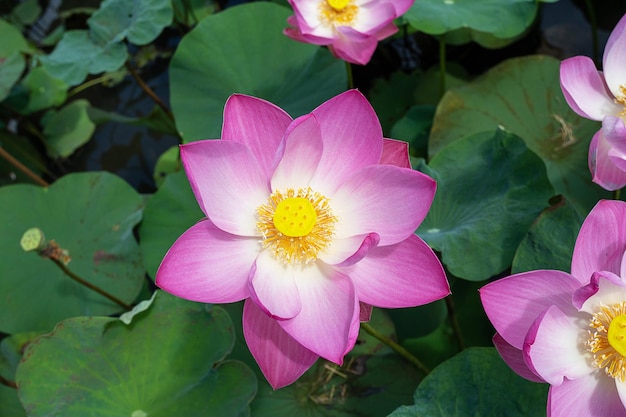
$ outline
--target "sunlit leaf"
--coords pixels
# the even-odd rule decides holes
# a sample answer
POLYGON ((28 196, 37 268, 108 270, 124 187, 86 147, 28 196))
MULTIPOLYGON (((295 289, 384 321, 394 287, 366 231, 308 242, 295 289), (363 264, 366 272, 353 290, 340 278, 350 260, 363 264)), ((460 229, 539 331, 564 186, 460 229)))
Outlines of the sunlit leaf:
POLYGON ((529 227, 541 210, 548 205, 548 201, 554 192, 547 178, 544 166, 541 160, 525 146, 523 141, 514 135, 499 129, 495 132, 479 133, 452 143, 434 156, 426 169, 438 181, 438 189, 430 211, 418 230, 418 234, 435 249, 442 253, 442 260, 452 274, 461 278, 478 281, 487 279, 501 272, 510 265, 515 251, 529 227))
POLYGON ((549 178, 557 193, 565 195, 584 217, 600 198, 610 198, 610 194, 591 182, 587 159, 590 140, 595 132, 600 128, 600 124, 580 117, 571 110, 565 101, 559 85, 559 60, 544 56, 532 56, 508 60, 493 68, 483 76, 468 85, 447 92, 439 104, 433 124, 428 151, 433 155, 447 144, 466 136, 501 126, 523 139, 529 149, 541 157, 545 163, 549 178))
POLYGON ((266 2, 255 2, 230 8, 205 18, 182 39, 170 63, 171 104, 179 132, 186 141, 220 137, 223 110, 226 99, 234 92, 248 94, 269 100, 284 109, 295 117, 309 112, 326 100, 345 90, 347 83, 345 64, 334 58, 325 49, 291 40, 282 33, 291 12, 286 8, 266 2))
POLYGON ((150 308, 135 315, 129 325, 116 318, 100 317, 78 317, 63 321, 48 335, 38 338, 26 349, 25 358, 18 368, 17 377, 21 399, 30 417, 61 415, 65 417, 106 417, 115 416, 146 417, 167 417, 176 416, 201 417, 248 416, 248 405, 256 390, 256 379, 251 370, 241 362, 224 360, 233 345, 232 323, 225 310, 183 300, 159 291, 150 308))
POLYGON ((0 239, 0 252, 4 254, 0 266, 0 331, 8 333, 39 330, 48 331, 61 319, 79 315, 104 315, 119 312, 121 307, 69 278, 50 260, 31 252, 24 252, 18 244, 24 232, 35 226, 43 231, 47 240, 54 240, 59 247, 68 251, 71 260, 67 266, 71 271, 127 303, 131 303, 140 291, 145 274, 139 249, 131 231, 141 218, 144 200, 125 182, 113 174, 92 172, 66 175, 47 188, 29 185, 11 185, 0 188, 0 223, 4 225, 0 239))

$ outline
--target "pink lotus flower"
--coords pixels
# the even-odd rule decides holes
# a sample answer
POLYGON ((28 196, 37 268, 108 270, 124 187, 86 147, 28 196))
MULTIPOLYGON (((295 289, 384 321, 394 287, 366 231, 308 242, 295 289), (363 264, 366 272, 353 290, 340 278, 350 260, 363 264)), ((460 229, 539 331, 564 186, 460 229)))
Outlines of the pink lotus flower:
POLYGON ((561 87, 567 102, 574 111, 582 117, 603 122, 603 127, 594 136, 590 146, 589 159, 589 166, 593 177, 593 181, 608 190, 620 189, 626 185, 626 127, 624 123, 626 118, 626 40, 626 15, 619 22, 611 34, 606 45, 603 58, 603 72, 597 71, 592 60, 584 55, 567 59, 562 62, 560 72, 561 87))
POLYGON ((517 274, 488 284, 479 291, 487 315, 496 329, 494 344, 503 358, 514 371, 530 380, 550 383, 547 409, 549 417, 609 417, 626 416, 626 203, 619 201, 600 201, 590 213, 581 228, 575 245, 570 273, 554 270, 539 270, 517 274))
POLYGON ((292 27, 285 29, 284 34, 296 40, 317 45, 327 45, 332 53, 337 57, 351 63, 364 65, 369 62, 379 41, 392 35, 397 32, 397 28, 392 21, 406 12, 415 0, 288 0, 294 10, 295 15, 288 18, 288 22, 292 27))
POLYGON ((358 91, 350 90, 322 104, 311 113, 293 120, 283 110, 261 99, 243 95, 232 95, 226 103, 221 140, 200 141, 181 146, 181 156, 195 196, 207 217, 188 229, 173 245, 164 258, 156 276, 157 285, 176 296, 196 301, 210 303, 228 303, 245 300, 243 315, 244 336, 252 354, 271 385, 276 388, 291 384, 320 357, 341 365, 345 354, 352 349, 358 335, 360 319, 368 320, 372 305, 387 308, 414 306, 431 302, 449 294, 449 287, 440 262, 429 247, 413 233, 426 215, 434 196, 436 184, 431 178, 410 168, 406 143, 384 139, 374 110, 358 91))

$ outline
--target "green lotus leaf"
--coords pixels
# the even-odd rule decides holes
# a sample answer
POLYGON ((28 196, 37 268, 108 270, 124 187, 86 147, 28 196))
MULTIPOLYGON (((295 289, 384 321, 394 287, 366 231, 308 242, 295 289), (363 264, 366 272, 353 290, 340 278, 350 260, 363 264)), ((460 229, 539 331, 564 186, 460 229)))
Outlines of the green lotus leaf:
POLYGON ((88 142, 95 130, 95 125, 90 119, 88 114, 89 102, 83 98, 70 103, 58 111, 52 110, 48 112, 42 120, 44 127, 43 133, 47 140, 48 147, 48 151, 51 157, 67 157, 74 153, 76 149, 88 142))
POLYGON ((163 257, 168 250, 180 235, 204 216, 198 205, 184 172, 181 171, 167 176, 158 190, 147 202, 142 222, 139 229, 141 251, 143 255, 145 266, 149 275, 154 278, 163 257))
POLYGON ((2 41, 0 44, 0 58, 6 58, 17 52, 31 52, 31 48, 29 47, 28 43, 21 33, 20 30, 4 19, 0 19, 0 38, 2 41))
POLYGON ((443 363, 426 376, 415 392, 414 397, 415 405, 400 407, 392 413, 388 417, 455 417, 478 416, 503 416, 512 417, 545 416, 548 385, 535 383, 524 379, 513 372, 502 360, 494 348, 474 348, 467 349, 443 363))
POLYGON ((150 43, 160 34, 163 29, 171 24, 173 16, 173 10, 170 0, 137 0, 133 1, 123 0, 104 0, 97 11, 87 21, 93 38, 100 44, 106 45, 122 41, 126 38, 132 43, 138 45, 144 45, 150 43))
MULTIPOLYGON (((38 334, 36 333, 21 333, 4 338, 0 343, 0 375, 8 381, 15 382, 15 372, 22 355, 23 350, 28 342, 32 341, 38 334)), ((4 417, 26 417, 26 413, 19 400, 17 389, 0 384, 0 415, 4 417)))
POLYGON ((19 80, 25 67, 25 61, 20 52, 15 52, 5 58, 0 57, 0 101, 2 101, 8 97, 13 87, 19 80))
POLYGON ((116 318, 102 317, 77 317, 60 322, 52 333, 39 338, 29 345, 17 370, 17 379, 21 400, 30 417, 61 415, 65 417, 102 417, 119 416, 142 417, 169 417, 174 416, 203 417, 248 416, 248 406, 256 391, 256 379, 252 371, 240 361, 224 360, 230 351, 234 341, 232 320, 222 308, 189 302, 159 291, 149 308, 136 312, 129 325, 116 318))
POLYGON ((403 16, 414 29, 433 35, 443 35, 447 43, 461 44, 473 41, 489 48, 499 48, 507 45, 524 33, 534 21, 539 7, 539 2, 532 0, 416 0, 411 8, 403 16))
POLYGON ((106 315, 120 312, 120 307, 99 294, 72 280, 51 261, 32 252, 23 252, 19 243, 25 231, 36 226, 42 230, 48 242, 54 240, 61 250, 66 250, 71 259, 67 267, 74 273, 128 304, 132 303, 140 292, 145 273, 139 249, 132 232, 134 227, 142 218, 143 198, 124 181, 113 174, 91 172, 66 175, 47 188, 22 184, 0 187, 0 222, 3 226, 0 248, 5 258, 0 264, 0 331, 7 333, 30 331, 49 331, 59 320, 80 315, 106 315))
POLYGON ((583 218, 570 203, 563 199, 556 205, 545 210, 540 215, 520 244, 516 252, 512 265, 512 273, 516 273, 541 269, 553 269, 570 272, 572 255, 577 236, 583 221, 583 218))
POLYGON ((53 77, 48 73, 44 67, 36 67, 29 71, 20 84, 28 94, 28 98, 23 105, 16 106, 18 111, 23 114, 28 114, 52 107, 58 106, 64 103, 67 98, 68 85, 63 81, 53 77))
POLYGON ((118 70, 126 61, 128 53, 125 44, 119 43, 101 44, 95 40, 89 32, 84 30, 71 30, 66 32, 50 55, 39 58, 49 73, 54 77, 65 81, 68 85, 73 86, 80 84, 84 81, 88 74, 99 74, 103 72, 110 72, 118 70))
POLYGON ((261 97, 274 103, 287 111, 294 117, 309 112, 326 100, 344 91, 347 84, 345 63, 336 59, 324 48, 297 42, 283 35, 282 30, 287 26, 286 19, 292 12, 287 8, 266 2, 255 2, 233 7, 202 19, 181 41, 170 63, 170 73, 171 105, 180 134, 187 141, 220 137, 224 105, 228 97, 235 92, 261 97))
POLYGON ((592 183, 587 161, 589 144, 594 133, 600 128, 600 124, 583 118, 575 114, 566 103, 559 85, 559 60, 544 56, 531 56, 508 60, 493 68, 484 75, 468 85, 448 91, 439 103, 433 124, 428 150, 432 156, 446 145, 463 137, 501 126, 524 140, 527 147, 541 157, 545 164, 550 181, 558 194, 563 194, 584 217, 600 198, 611 198, 609 193, 592 183))
POLYGON ((453 275, 465 279, 477 281, 488 279, 509 267, 516 249, 528 229, 539 213, 548 205, 548 201, 554 192, 547 178, 545 168, 541 160, 525 146, 523 141, 514 135, 499 129, 494 132, 479 133, 452 143, 435 155, 424 170, 438 181, 438 189, 430 211, 418 230, 418 234, 436 250, 441 252, 443 261, 453 275))

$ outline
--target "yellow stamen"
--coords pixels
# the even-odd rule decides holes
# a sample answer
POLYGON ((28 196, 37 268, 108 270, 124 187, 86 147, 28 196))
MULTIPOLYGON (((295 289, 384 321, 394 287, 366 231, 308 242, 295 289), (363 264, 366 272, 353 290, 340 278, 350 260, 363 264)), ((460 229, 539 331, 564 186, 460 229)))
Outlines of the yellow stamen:
POLYGON ((257 207, 258 218, 257 227, 263 238, 263 247, 269 249, 276 259, 285 264, 306 264, 316 260, 320 251, 326 249, 332 241, 334 226, 337 221, 337 217, 333 213, 329 204, 329 199, 307 187, 306 189, 288 189, 284 192, 276 191, 269 196, 268 203, 257 207))
POLYGON ((322 22, 331 26, 351 26, 355 20, 359 11, 359 7, 354 2, 354 0, 321 0, 319 6, 322 22))
POLYGON ((585 344, 589 352, 593 354, 593 365, 600 369, 604 369, 607 375, 622 381, 626 381, 626 301, 608 306, 602 306, 592 317, 589 324, 593 330, 589 330, 589 336, 585 344))

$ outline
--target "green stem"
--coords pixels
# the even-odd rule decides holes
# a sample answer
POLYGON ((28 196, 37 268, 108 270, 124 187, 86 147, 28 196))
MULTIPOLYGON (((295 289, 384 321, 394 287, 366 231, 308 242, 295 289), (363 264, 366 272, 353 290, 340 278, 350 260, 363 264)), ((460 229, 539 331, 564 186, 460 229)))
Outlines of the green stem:
POLYGON ((132 307, 119 299, 91 283, 83 279, 77 275, 67 268, 65 264, 57 259, 49 257, 67 276, 81 284, 96 292, 117 304, 126 310, 130 310, 132 307))
POLYGON ((361 322, 361 328, 374 337, 383 343, 388 346, 397 353, 406 359, 418 368, 422 372, 429 375, 430 371, 421 361, 402 346, 390 338, 380 333, 375 329, 367 322, 361 322))
POLYGON ((613 192, 613 199, 616 200, 620 200, 621 189, 618 189, 613 192))
POLYGON ((600 63, 599 52, 599 48, 598 31, 597 22, 594 9, 591 0, 585 0, 587 10, 592 31, 593 51, 593 59, 598 67, 600 63))
POLYGON ((352 67, 350 63, 346 61, 345 64, 346 64, 346 68, 348 83, 348 89, 352 89, 354 88, 354 84, 352 67))
POLYGON ((0 156, 12 165, 34 181, 38 184, 48 188, 49 184, 40 177, 1 147, 0 148, 0 156))
POLYGON ((462 351, 465 346, 460 327, 457 318, 455 311, 453 300, 451 294, 445 298, 448 315, 457 343, 459 350, 462 351))
POLYGON ((101 84, 110 80, 111 78, 110 74, 105 74, 101 76, 90 80, 76 87, 69 92, 68 95, 70 97, 79 93, 87 89, 96 85, 101 84))
POLYGON ((439 51, 440 83, 440 87, 441 95, 442 97, 446 90, 446 44, 444 38, 440 36, 439 41, 439 51))
POLYGON ((174 119, 173 114, 165 104, 147 84, 141 77, 128 61, 124 64, 131 75, 146 94, 162 109, 169 118, 174 119))
POLYGON ((8 380, 1 375, 0 376, 0 384, 12 388, 16 389, 17 387, 17 386, 16 382, 8 380))

